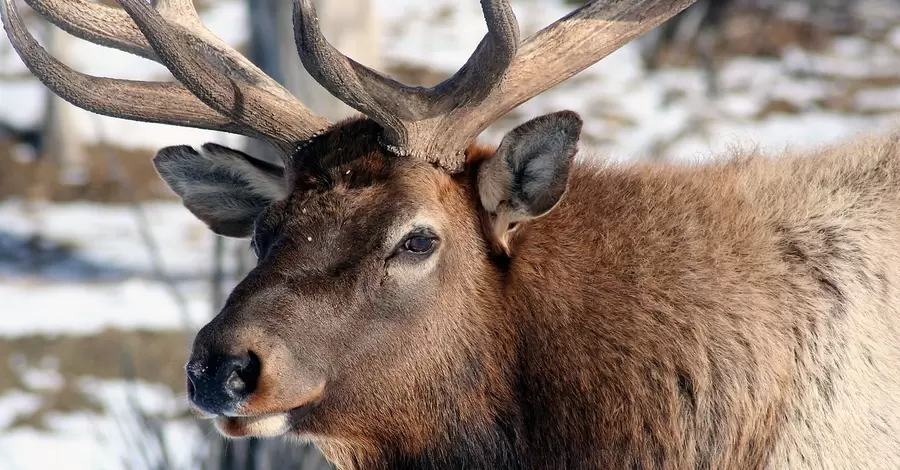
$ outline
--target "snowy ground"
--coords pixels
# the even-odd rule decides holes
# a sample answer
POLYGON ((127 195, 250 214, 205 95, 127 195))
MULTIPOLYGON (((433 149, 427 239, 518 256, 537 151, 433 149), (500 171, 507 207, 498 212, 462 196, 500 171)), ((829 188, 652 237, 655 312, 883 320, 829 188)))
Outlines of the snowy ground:
MULTIPOLYGON (((0 437, 0 468, 11 470, 28 469, 97 469, 150 468, 154 462, 168 462, 167 469, 188 469, 202 447, 196 444, 203 438, 198 428, 181 416, 182 400, 165 387, 135 382, 111 381, 102 382, 86 378, 81 386, 91 389, 106 412, 100 414, 87 411, 51 414, 46 417, 46 430, 20 426, 4 431, 0 437), (142 432, 140 418, 132 412, 136 406, 155 418, 165 419, 162 445, 138 444, 135 439, 146 439, 146 435, 142 432), (133 451, 145 447, 146 455, 133 451)), ((0 426, 6 426, 19 414, 30 412, 40 407, 40 398, 33 394, 14 391, 0 395, 0 426)))
MULTIPOLYGON (((519 120, 567 107, 585 115, 585 140, 599 152, 621 161, 655 155, 677 160, 699 160, 734 145, 770 148, 810 146, 868 130, 889 128, 900 115, 900 90, 893 85, 860 89, 844 110, 823 109, 820 103, 842 92, 846 82, 866 78, 900 76, 900 31, 897 27, 887 42, 875 44, 860 38, 842 38, 822 53, 791 50, 782 60, 735 58, 722 69, 722 96, 710 102, 699 70, 673 70, 652 74, 643 69, 635 47, 628 46, 564 84, 523 105, 515 113, 519 120), (786 101, 794 112, 759 115, 769 102, 786 101)), ((156 203, 144 207, 167 274, 176 280, 178 293, 187 300, 183 308, 165 282, 159 281, 152 258, 141 238, 133 208, 86 204, 29 205, 19 201, 0 202, 0 342, 36 335, 94 335, 107 328, 177 330, 187 322, 202 323, 212 312, 208 280, 214 238, 177 203, 156 203)), ((62 387, 51 357, 45 365, 27 364, 18 368, 17 386, 4 388, 0 380, 0 469, 77 469, 125 468, 128 445, 113 417, 125 407, 127 393, 133 393, 141 408, 161 417, 178 416, 184 404, 179 392, 158 385, 86 378, 71 386, 86 388, 97 395, 102 411, 53 412, 45 418, 42 429, 12 424, 43 406, 44 391, 62 387)), ((380 0, 386 35, 386 58, 451 72, 464 62, 485 31, 477 1, 380 0)), ((81 112, 81 131, 91 139, 106 138, 124 146, 155 148, 172 144, 235 143, 235 138, 217 133, 116 120, 81 112)), ((127 55, 79 42, 70 65, 87 73, 136 79, 158 79, 168 74, 161 66, 127 55)), ((40 120, 42 89, 36 82, 0 83, 0 117, 25 125, 40 120)), ((234 0, 221 2, 204 18, 213 30, 235 45, 245 40, 243 4, 234 0)), ((567 9, 559 0, 521 0, 512 2, 526 36, 566 13, 567 9)), ((173 419, 169 439, 176 458, 184 462, 197 438, 193 427, 173 419)), ((3 52, 9 46, 0 38, 0 73, 24 70, 17 58, 3 52)), ((492 143, 515 122, 506 119, 485 134, 492 143)))
MULTIPOLYGON (((187 316, 194 325, 201 324, 211 313, 208 282, 213 237, 178 204, 151 204, 144 207, 167 274, 176 280, 178 290, 188 301, 184 312, 166 284, 157 280, 148 251, 141 241, 133 208, 75 204, 29 208, 15 201, 0 205, 0 341, 36 335, 95 335, 107 328, 165 330, 183 329, 187 316), (25 249, 24 242, 37 233, 43 235, 39 252, 25 249), (2 256, 19 252, 19 257, 2 256)), ((146 436, 137 431, 129 400, 153 416, 172 419, 165 426, 173 468, 185 468, 191 454, 201 446, 184 444, 201 440, 198 429, 183 419, 185 399, 167 386, 86 378, 67 384, 94 398, 102 411, 48 412, 43 419, 43 430, 9 424, 46 406, 52 407, 64 380, 51 357, 39 364, 27 363, 15 354, 3 360, 24 362, 15 368, 24 389, 0 389, 0 469, 43 469, 47 468, 90 469, 145 468, 140 455, 130 451, 139 448, 132 439, 146 436)))
MULTIPOLYGON (((171 329, 184 327, 185 319, 171 294, 155 281, 154 268, 147 249, 141 242, 136 216, 131 207, 105 207, 87 204, 47 205, 33 210, 15 201, 0 205, 0 233, 8 242, 4 252, 26 252, 15 248, 37 232, 47 237, 45 250, 52 251, 54 246, 67 247, 67 255, 46 256, 50 260, 42 262, 34 253, 17 259, 8 258, 0 261, 0 298, 4 299, 4 311, 29 314, 4 316, 0 324, 0 335, 21 335, 38 333, 63 334, 92 334, 106 327, 171 329), (58 310, 64 306, 65 316, 58 310)), ((195 324, 202 323, 210 312, 207 281, 211 264, 212 238, 204 226, 178 204, 159 203, 144 205, 155 242, 159 245, 163 266, 189 300, 190 320, 195 324)))

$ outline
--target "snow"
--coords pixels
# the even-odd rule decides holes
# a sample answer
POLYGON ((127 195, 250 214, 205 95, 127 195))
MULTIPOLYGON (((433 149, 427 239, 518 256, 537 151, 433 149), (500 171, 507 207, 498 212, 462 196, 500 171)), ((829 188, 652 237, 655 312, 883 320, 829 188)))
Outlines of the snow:
POLYGON ((890 87, 888 88, 880 88, 861 90, 855 97, 855 104, 857 109, 861 111, 872 111, 893 110, 900 109, 900 87, 890 87))
POLYGON ((842 37, 835 40, 831 47, 832 52, 837 56, 850 57, 862 57, 868 53, 872 45, 869 41, 864 38, 858 37, 842 37))
MULTIPOLYGON (((17 428, 0 433, 0 468, 14 470, 64 468, 68 470, 95 469, 152 468, 188 469, 203 449, 203 436, 197 427, 182 419, 170 419, 183 410, 185 401, 182 397, 177 397, 163 387, 138 382, 102 381, 89 379, 82 380, 81 387, 90 391, 109 413, 99 414, 84 412, 50 415, 46 421, 48 430, 17 428), (170 418, 161 421, 163 428, 162 443, 147 438, 148 430, 135 414, 135 409, 154 419, 170 418), (164 467, 154 467, 146 463, 161 462, 165 459, 170 463, 164 467), (134 452, 140 447, 145 452, 134 452)), ((34 398, 25 394, 11 394, 0 398, 0 424, 4 423, 4 413, 11 409, 35 408, 34 398)))
MULTIPOLYGON (((3 308, 9 312, 29 312, 28 316, 18 315, 9 315, 0 320, 0 332, 7 337, 38 334, 96 334, 107 328, 169 330, 182 328, 185 323, 177 304, 165 287, 157 283, 138 280, 127 280, 113 285, 60 284, 40 286, 21 285, 16 283, 0 286, 0 298, 7 299, 3 308)), ((190 325, 201 325, 208 319, 210 308, 206 290, 198 287, 191 292, 198 294, 189 299, 190 325)))
POLYGON ((26 389, 34 391, 49 391, 58 390, 64 385, 64 380, 58 370, 58 359, 51 357, 45 357, 37 367, 29 367, 24 357, 15 355, 8 360, 15 370, 26 389))
MULTIPOLYGON (((100 206, 88 203, 52 204, 33 202, 26 204, 20 201, 9 201, 0 205, 0 226, 7 235, 24 237, 34 233, 52 234, 54 242, 75 247, 80 258, 87 262, 105 266, 110 271, 140 271, 147 272, 151 270, 149 253, 139 239, 138 216, 132 206, 100 206)), ((143 203, 141 209, 152 230, 154 241, 161 246, 162 261, 167 271, 175 275, 186 277, 197 277, 209 274, 209 254, 212 248, 213 238, 207 227, 177 202, 143 203)))
POLYGON ((41 401, 40 397, 32 393, 27 393, 17 390, 13 390, 0 394, 0 427, 5 427, 13 423, 16 418, 20 416, 37 410, 41 406, 41 401))
MULTIPOLYGON (((483 134, 484 140, 498 144, 503 132, 526 119, 560 109, 573 109, 584 116, 585 154, 604 154, 615 160, 632 160, 661 153, 675 161, 700 161, 737 146, 773 150, 814 146, 865 131, 890 129, 900 115, 900 87, 864 88, 852 96, 847 112, 821 109, 821 102, 842 92, 845 81, 900 76, 900 26, 890 31, 886 45, 855 37, 841 38, 825 51, 788 50, 781 58, 732 58, 719 71, 720 98, 709 101, 703 72, 696 69, 666 70, 651 74, 642 66, 637 45, 630 44, 562 84, 523 104, 514 113, 516 120, 503 120, 483 134), (757 117, 775 99, 797 108, 792 112, 777 111, 757 117)), ((147 204, 143 207, 166 274, 175 279, 179 295, 187 301, 183 312, 169 285, 157 278, 152 258, 141 238, 134 207, 87 204, 40 204, 9 200, 0 203, 0 340, 31 335, 92 335, 106 328, 170 330, 201 324, 213 313, 208 284, 214 236, 177 202, 147 204), (54 253, 51 263, 26 251, 36 243, 41 253, 54 253)), ((80 385, 96 392, 106 414, 72 413, 49 415, 46 430, 6 426, 42 405, 41 392, 61 385, 52 359, 37 365, 15 366, 29 390, 0 390, 0 469, 112 469, 125 467, 129 444, 119 425, 131 396, 146 413, 166 418, 166 449, 177 461, 173 468, 185 468, 201 437, 187 421, 173 418, 184 405, 183 397, 157 385, 86 379, 80 385)), ((486 32, 478 1, 377 0, 385 34, 386 61, 422 65, 450 74, 463 64, 486 32)), ((89 141, 107 140, 126 147, 156 148, 179 144, 198 145, 210 141, 239 146, 240 138, 221 133, 118 120, 77 110, 78 129, 89 141)), ((149 81, 171 79, 166 69, 149 61, 77 40, 66 62, 84 73, 149 81)), ((34 80, 0 83, 0 118, 24 127, 41 121, 46 91, 34 80)), ((244 1, 220 1, 203 19, 213 31, 235 46, 247 40, 244 1)), ((561 0, 518 0, 512 2, 525 38, 569 11, 561 0)), ((25 70, 23 66, 0 34, 0 74, 25 70)), ((229 241, 228 250, 244 249, 240 243, 229 241)), ((809 12, 795 11, 802 18, 809 12)))
MULTIPOLYGON (((3 310, 7 312, 28 312, 28 315, 0 315, 0 337, 41 333, 54 334, 91 334, 110 327, 156 329, 175 329, 185 327, 185 318, 167 284, 156 278, 151 256, 142 241, 133 208, 76 203, 63 205, 41 204, 26 205, 20 202, 11 201, 0 204, 0 246, 24 240, 38 233, 54 244, 70 247, 75 253, 68 258, 57 257, 47 267, 35 266, 36 262, 25 257, 0 263, 0 298, 4 299, 3 310)), ((177 287, 187 300, 189 325, 203 325, 211 310, 207 282, 212 261, 213 235, 178 202, 150 204, 143 206, 155 242, 159 248, 164 272, 178 281, 177 287)))

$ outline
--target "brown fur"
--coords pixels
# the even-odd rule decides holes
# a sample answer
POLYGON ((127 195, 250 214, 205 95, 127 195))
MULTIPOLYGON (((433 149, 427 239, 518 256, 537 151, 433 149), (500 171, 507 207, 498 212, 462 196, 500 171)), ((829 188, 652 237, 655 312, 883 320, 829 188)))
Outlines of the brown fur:
POLYGON ((537 469, 638 468, 678 469, 888 469, 900 464, 900 151, 896 136, 868 138, 802 155, 742 156, 704 165, 619 165, 575 163, 563 201, 545 216, 520 224, 506 251, 488 230, 472 176, 493 150, 482 146, 470 148, 466 173, 451 177, 426 164, 383 154, 376 141, 377 126, 367 121, 348 121, 306 146, 299 154, 292 194, 261 214, 256 229, 278 240, 232 295, 221 314, 199 334, 194 348, 244 350, 266 342, 287 353, 262 357, 265 384, 265 408, 298 406, 293 400, 324 384, 316 404, 289 412, 292 432, 312 440, 342 469, 432 468, 537 469), (382 261, 380 244, 416 213, 437 225, 442 240, 432 269, 382 261))

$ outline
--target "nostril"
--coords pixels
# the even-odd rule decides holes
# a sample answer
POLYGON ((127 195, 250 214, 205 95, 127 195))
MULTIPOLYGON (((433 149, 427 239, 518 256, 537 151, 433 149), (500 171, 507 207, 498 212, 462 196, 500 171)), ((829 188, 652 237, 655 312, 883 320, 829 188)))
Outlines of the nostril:
POLYGON ((187 379, 187 387, 188 397, 193 400, 197 390, 202 384, 198 382, 202 380, 202 375, 203 369, 197 360, 192 359, 186 364, 185 368, 187 379))
POLYGON ((247 355, 248 359, 247 365, 238 372, 238 376, 244 383, 245 388, 244 393, 247 394, 253 393, 257 388, 261 370, 261 363, 259 357, 254 352, 249 351, 247 355))
POLYGON ((260 371, 260 362, 258 356, 252 352, 248 352, 246 355, 233 357, 229 358, 223 368, 224 388, 231 396, 238 399, 243 398, 252 393, 257 388, 260 371))
POLYGON ((208 354, 192 358, 186 366, 188 396, 191 402, 206 412, 220 414, 230 412, 258 388, 261 371, 261 361, 253 351, 238 355, 214 355, 208 354))
POLYGON ((246 384, 236 371, 232 371, 225 383, 226 390, 230 393, 235 396, 239 396, 244 394, 247 387, 246 384))

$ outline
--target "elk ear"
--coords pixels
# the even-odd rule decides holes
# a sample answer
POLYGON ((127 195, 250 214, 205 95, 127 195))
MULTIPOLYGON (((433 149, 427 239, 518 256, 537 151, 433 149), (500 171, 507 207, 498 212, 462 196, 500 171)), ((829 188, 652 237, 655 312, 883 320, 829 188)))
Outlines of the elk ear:
POLYGON ((174 146, 161 149, 153 160, 155 168, 165 182, 181 199, 186 208, 218 234, 231 237, 247 237, 251 234, 255 218, 270 204, 287 196, 288 186, 281 168, 250 156, 242 152, 211 143, 202 145, 200 153, 188 146, 174 146))
POLYGON ((576 152, 582 124, 579 114, 571 111, 563 111, 538 117, 519 126, 506 134, 494 155, 478 168, 477 184, 481 203, 491 219, 491 229, 502 247, 508 252, 508 233, 517 223, 540 217, 554 208, 561 199, 566 189, 571 162, 576 152))

